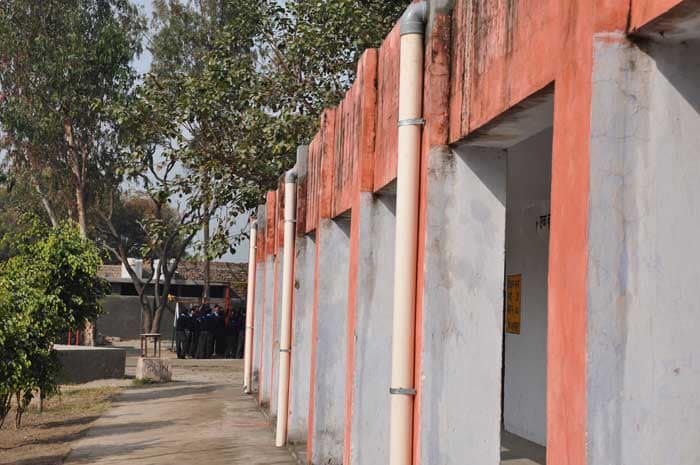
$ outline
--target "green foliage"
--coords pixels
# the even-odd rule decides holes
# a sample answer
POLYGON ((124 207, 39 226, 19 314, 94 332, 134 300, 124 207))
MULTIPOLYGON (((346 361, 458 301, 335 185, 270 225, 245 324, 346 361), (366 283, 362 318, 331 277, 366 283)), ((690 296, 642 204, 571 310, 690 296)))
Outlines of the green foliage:
MULTIPOLYGON (((171 230, 176 227, 178 220, 178 213, 176 209, 167 203, 163 206, 163 211, 157 211, 156 206, 146 195, 137 193, 131 194, 123 194, 115 197, 112 213, 111 222, 120 236, 116 239, 101 221, 97 226, 97 236, 99 241, 104 247, 116 250, 122 243, 127 257, 144 259, 159 258, 154 256, 150 246, 151 242, 148 226, 159 214, 162 218, 163 223, 168 225, 166 229, 171 230)), ((112 261, 117 257, 111 257, 112 261)))
POLYGON ((26 236, 36 220, 47 224, 49 220, 41 205, 41 200, 36 192, 32 190, 24 178, 16 179, 9 177, 3 182, 0 178, 0 262, 4 261, 10 257, 19 253, 18 246, 24 246, 24 241, 16 244, 9 240, 18 234, 26 236))
POLYGON ((87 233, 86 217, 89 203, 97 198, 99 193, 115 185, 111 164, 116 152, 116 129, 105 108, 115 102, 123 102, 133 86, 135 76, 130 62, 141 49, 141 38, 145 24, 135 7, 127 0, 4 0, 0 5, 0 48, 3 58, 0 62, 0 124, 3 132, 2 145, 13 169, 26 175, 45 201, 45 206, 54 223, 59 210, 69 203, 66 213, 79 220, 83 234, 87 233))
MULTIPOLYGON (((265 189, 275 188, 280 173, 292 165, 297 146, 309 142, 316 130, 323 109, 337 104, 352 83, 360 54, 367 48, 379 46, 407 4, 405 0, 289 0, 285 2, 248 0, 239 1, 213 0, 208 2, 157 1, 154 35, 151 48, 154 58, 153 74, 146 78, 141 94, 143 108, 160 115, 168 115, 160 132, 167 138, 177 137, 177 159, 186 166, 195 167, 201 175, 193 178, 193 184, 207 183, 234 208, 234 213, 252 208, 262 200, 265 189)), ((159 132, 156 122, 151 131, 159 132)))
POLYGON ((43 230, 39 221, 32 223, 27 232, 10 240, 16 243, 24 240, 25 245, 18 247, 21 253, 0 264, 0 358, 3 362, 0 366, 0 425, 9 410, 10 401, 13 395, 17 402, 16 426, 20 425, 22 412, 32 398, 34 390, 40 390, 43 396, 51 395, 57 388, 58 363, 53 345, 63 333, 89 319, 93 319, 101 312, 100 301, 107 292, 107 283, 96 276, 100 263, 98 250, 94 244, 82 237, 74 225, 64 224, 57 228, 43 230))

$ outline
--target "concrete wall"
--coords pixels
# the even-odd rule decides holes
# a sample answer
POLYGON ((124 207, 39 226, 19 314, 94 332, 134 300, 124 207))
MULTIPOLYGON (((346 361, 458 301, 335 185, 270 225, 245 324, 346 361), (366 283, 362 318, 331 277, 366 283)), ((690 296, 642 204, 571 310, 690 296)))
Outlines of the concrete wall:
POLYGON ((267 256, 265 260, 265 290, 264 313, 262 324, 262 346, 261 350, 262 356, 261 361, 259 398, 261 403, 266 404, 270 402, 271 374, 271 358, 273 330, 274 287, 275 277, 275 256, 267 256))
POLYGON ((252 391, 256 391, 260 389, 259 382, 260 359, 262 339, 260 336, 263 326, 263 319, 265 292, 265 262, 257 262, 255 292, 253 330, 252 377, 252 391))
POLYGON ((587 418, 589 464, 631 463, 644 465, 700 463, 700 373, 698 337, 700 330, 700 304, 696 294, 700 280, 698 233, 700 229, 700 182, 700 42, 663 45, 648 42, 637 47, 622 37, 607 36, 595 40, 592 110, 587 342, 588 348, 587 418))
POLYGON ((295 288, 293 300, 293 313, 290 394, 288 433, 289 441, 296 443, 305 443, 307 438, 309 405, 309 386, 311 355, 311 327, 313 307, 314 291, 315 247, 314 234, 297 238, 296 245, 295 268, 295 288))
POLYGON ((358 291, 356 311, 355 350, 355 371, 353 379, 353 388, 351 459, 352 465, 389 463, 389 432, 390 406, 389 389, 391 377, 391 342, 393 303, 393 281, 395 242, 395 217, 396 199, 394 195, 361 193, 360 210, 360 241, 358 275, 358 291))
POLYGON ((521 274, 521 321, 520 334, 505 334, 504 357, 504 425, 506 430, 544 446, 546 441, 547 317, 547 297, 549 226, 538 226, 539 217, 550 213, 552 129, 548 129, 508 149, 508 195, 506 219, 506 275, 521 274))
POLYGON ((122 379, 125 374, 126 350, 121 348, 89 347, 83 346, 55 345, 61 369, 59 377, 61 383, 83 383, 98 379, 122 379))
POLYGON ((318 228, 320 247, 318 286, 318 308, 314 419, 312 463, 316 465, 337 465, 342 464, 344 424, 345 373, 346 362, 349 249, 350 224, 347 219, 333 220, 321 219, 318 228))
POLYGON ((283 278, 282 280, 284 262, 283 255, 283 250, 279 248, 278 257, 278 264, 276 290, 276 298, 273 318, 274 322, 273 345, 271 352, 271 358, 272 362, 271 371, 271 388, 270 409, 271 415, 276 417, 277 413, 278 390, 279 380, 279 355, 281 326, 282 296, 283 278))
POLYGON ((501 375, 503 320, 503 283, 505 238, 506 156, 502 150, 465 147, 452 152, 433 151, 429 158, 424 295, 423 299, 422 360, 420 379, 420 458, 422 464, 459 465, 470 464, 497 465, 500 461, 501 395, 501 375))
MULTIPOLYGON (((105 336, 118 337, 122 339, 139 339, 141 332, 141 306, 138 296, 129 296, 111 295, 106 297, 103 303, 103 309, 104 313, 98 318, 97 325, 98 332, 105 336)), ((160 332, 165 338, 172 339, 173 331, 173 327, 174 309, 168 306, 162 316, 160 324, 160 332)))

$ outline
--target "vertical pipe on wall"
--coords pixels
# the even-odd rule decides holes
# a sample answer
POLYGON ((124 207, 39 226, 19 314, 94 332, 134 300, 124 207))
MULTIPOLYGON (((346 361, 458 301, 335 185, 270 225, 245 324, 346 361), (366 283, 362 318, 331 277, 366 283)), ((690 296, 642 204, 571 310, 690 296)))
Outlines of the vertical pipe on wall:
POLYGON ((421 140, 423 123, 422 116, 424 35, 428 3, 422 1, 409 6, 401 19, 401 32, 399 91, 398 151, 394 297, 392 346, 391 407, 390 432, 390 465, 412 465, 413 409, 415 390, 414 379, 415 313, 418 213, 419 201, 421 140))
POLYGON ((252 368, 253 321, 254 303, 256 272, 257 224, 257 220, 254 220, 251 224, 250 242, 248 274, 246 307, 245 335, 244 344, 244 392, 249 394, 252 390, 252 382, 251 378, 252 368))
POLYGON ((295 170, 290 170, 285 177, 284 228, 282 292, 281 322, 277 408, 276 447, 283 447, 287 441, 290 369, 291 347, 291 320, 292 308, 293 272, 295 245, 296 215, 296 188, 297 176, 295 170))

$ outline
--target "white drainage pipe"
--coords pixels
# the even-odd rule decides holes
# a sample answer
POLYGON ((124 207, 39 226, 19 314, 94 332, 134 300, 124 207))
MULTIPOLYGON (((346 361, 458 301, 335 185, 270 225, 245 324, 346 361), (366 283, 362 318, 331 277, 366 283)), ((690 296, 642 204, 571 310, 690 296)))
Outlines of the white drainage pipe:
POLYGON ((253 320, 256 271, 257 264, 256 259, 257 221, 253 221, 251 225, 249 258, 246 309, 245 334, 244 357, 244 392, 249 394, 252 390, 252 381, 251 377, 252 369, 253 320))
POLYGON ((409 5, 401 20, 398 151, 396 225, 393 326, 392 341, 391 413, 390 424, 390 465, 412 465, 413 437, 413 410, 415 391, 414 379, 416 274, 417 262, 421 140, 423 123, 422 114, 424 43, 424 33, 428 10, 427 2, 423 1, 409 5))
POLYGON ((295 170, 290 170, 285 177, 284 229, 284 242, 282 306, 280 345, 277 416, 276 439, 276 447, 282 447, 287 443, 290 371, 292 318, 292 297, 294 276, 293 275, 294 266, 296 215, 296 198, 297 176, 295 170))

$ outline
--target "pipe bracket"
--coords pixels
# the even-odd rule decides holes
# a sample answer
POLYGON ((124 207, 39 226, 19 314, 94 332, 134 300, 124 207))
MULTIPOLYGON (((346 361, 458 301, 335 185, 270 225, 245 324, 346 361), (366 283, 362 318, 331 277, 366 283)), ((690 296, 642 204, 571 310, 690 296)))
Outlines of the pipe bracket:
POLYGON ((418 393, 415 389, 411 388, 390 388, 389 391, 391 395, 407 395, 414 396, 418 393))
POLYGON ((279 349, 279 352, 290 353, 291 353, 291 349, 279 349))
POLYGON ((410 119, 406 119, 400 120, 398 122, 398 127, 409 126, 421 125, 425 125, 425 119, 423 118, 414 118, 410 119))
POLYGON ((284 222, 287 223, 297 223, 297 220, 287 219, 285 219, 284 222))

